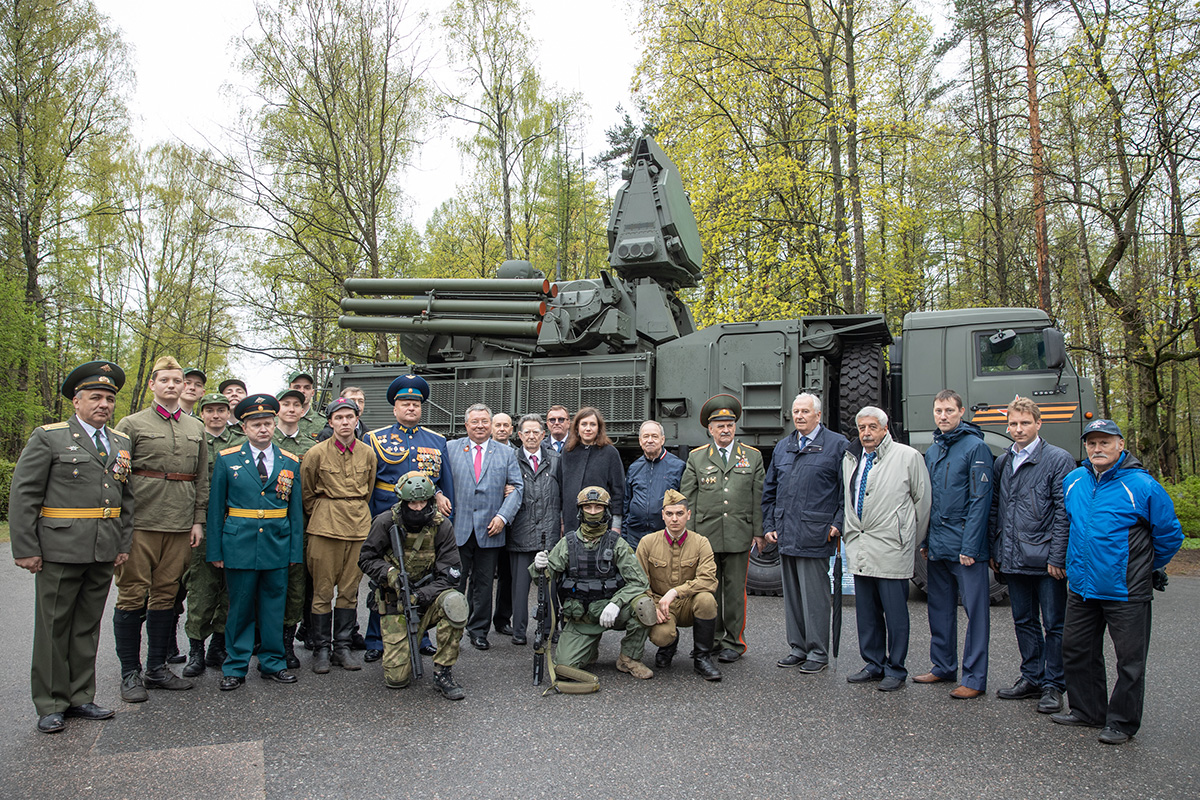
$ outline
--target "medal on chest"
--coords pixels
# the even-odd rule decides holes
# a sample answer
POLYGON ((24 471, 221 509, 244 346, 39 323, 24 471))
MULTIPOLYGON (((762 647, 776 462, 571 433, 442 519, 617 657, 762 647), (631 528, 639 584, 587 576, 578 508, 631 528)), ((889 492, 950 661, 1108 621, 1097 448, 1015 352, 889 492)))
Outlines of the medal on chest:
POLYGON ((123 483, 127 482, 131 466, 131 455, 129 450, 118 450, 116 458, 112 466, 112 470, 114 478, 123 483))
POLYGON ((276 484, 277 497, 286 502, 289 499, 292 488, 294 477, 293 471, 286 469, 281 469, 277 477, 276 484))

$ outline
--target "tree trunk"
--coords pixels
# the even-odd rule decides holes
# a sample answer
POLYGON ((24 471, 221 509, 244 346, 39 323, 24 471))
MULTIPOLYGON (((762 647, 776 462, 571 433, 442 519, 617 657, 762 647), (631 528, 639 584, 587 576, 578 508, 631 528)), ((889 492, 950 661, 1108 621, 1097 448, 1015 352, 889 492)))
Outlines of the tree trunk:
POLYGON ((1026 72, 1029 102, 1029 121, 1031 150, 1038 294, 1039 307, 1054 319, 1051 313, 1050 282, 1048 267, 1048 239, 1044 182, 1045 176, 1044 156, 1041 138, 1039 105, 1037 87, 1037 69, 1035 45, 1033 35, 1033 13, 1032 0, 1024 0, 1019 12, 1023 22, 1026 58, 1026 72))

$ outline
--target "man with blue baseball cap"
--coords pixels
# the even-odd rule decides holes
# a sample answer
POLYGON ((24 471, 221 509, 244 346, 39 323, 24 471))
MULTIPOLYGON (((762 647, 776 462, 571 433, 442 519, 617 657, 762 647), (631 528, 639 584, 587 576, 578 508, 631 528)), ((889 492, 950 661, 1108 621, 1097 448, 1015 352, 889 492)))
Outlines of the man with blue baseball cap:
POLYGON ((1064 501, 1070 525, 1066 564, 1068 594, 1062 648, 1070 711, 1053 714, 1051 720, 1062 725, 1103 728, 1098 738, 1103 744, 1122 744, 1137 733, 1141 723, 1145 685, 1144 673, 1150 635, 1152 589, 1166 589, 1165 567, 1181 547, 1183 536, 1170 496, 1126 448, 1121 430, 1112 420, 1100 419, 1088 423, 1082 435, 1088 459, 1064 478, 1064 501), (1106 627, 1115 650, 1117 679, 1110 698, 1107 693, 1103 638, 1106 627))

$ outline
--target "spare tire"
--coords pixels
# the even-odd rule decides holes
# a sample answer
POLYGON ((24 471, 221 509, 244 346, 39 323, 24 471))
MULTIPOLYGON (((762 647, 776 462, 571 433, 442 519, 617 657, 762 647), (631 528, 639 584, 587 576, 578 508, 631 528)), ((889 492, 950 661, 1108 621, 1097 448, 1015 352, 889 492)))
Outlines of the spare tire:
POLYGON ((885 375, 883 350, 876 341, 849 341, 844 344, 838 378, 838 426, 842 433, 852 440, 857 438, 855 416, 860 409, 869 405, 881 407, 885 404, 885 375))
POLYGON ((751 595, 768 596, 782 596, 782 579, 780 561, 777 546, 770 544, 765 551, 760 553, 756 548, 750 551, 746 584, 747 593, 751 595))

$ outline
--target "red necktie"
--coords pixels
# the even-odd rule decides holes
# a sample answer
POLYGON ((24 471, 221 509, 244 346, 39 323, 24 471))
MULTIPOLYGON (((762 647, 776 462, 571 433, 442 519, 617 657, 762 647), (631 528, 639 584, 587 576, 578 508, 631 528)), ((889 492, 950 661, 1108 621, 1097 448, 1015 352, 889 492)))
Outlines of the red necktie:
POLYGON ((474 472, 476 483, 480 479, 482 463, 482 445, 476 444, 476 451, 474 459, 474 472))
POLYGON ((538 459, 536 455, 531 455, 530 460, 534 471, 538 470, 538 459))

